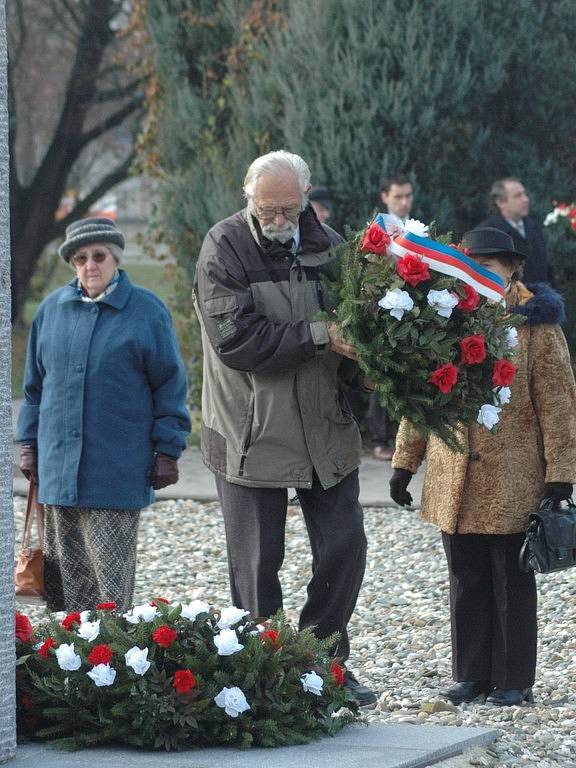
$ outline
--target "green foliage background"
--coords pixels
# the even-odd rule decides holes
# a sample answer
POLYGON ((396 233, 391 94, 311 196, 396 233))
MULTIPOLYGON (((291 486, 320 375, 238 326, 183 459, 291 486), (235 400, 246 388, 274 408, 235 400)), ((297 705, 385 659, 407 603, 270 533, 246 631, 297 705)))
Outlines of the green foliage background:
POLYGON ((533 214, 538 218, 550 208, 550 198, 570 199, 576 158, 571 111, 576 95, 572 49, 576 28, 573 0, 465 0, 220 0, 148 0, 148 21, 164 103, 159 121, 158 148, 163 180, 159 212, 160 224, 169 231, 179 263, 190 282, 203 236, 214 222, 242 206, 241 183, 248 165, 258 155, 279 147, 301 154, 311 166, 313 182, 330 185, 337 200, 331 224, 342 232, 345 224, 360 228, 379 204, 380 183, 390 173, 401 169, 413 179, 416 195, 415 215, 458 235, 486 216, 486 193, 494 177, 518 175, 531 193, 533 214))

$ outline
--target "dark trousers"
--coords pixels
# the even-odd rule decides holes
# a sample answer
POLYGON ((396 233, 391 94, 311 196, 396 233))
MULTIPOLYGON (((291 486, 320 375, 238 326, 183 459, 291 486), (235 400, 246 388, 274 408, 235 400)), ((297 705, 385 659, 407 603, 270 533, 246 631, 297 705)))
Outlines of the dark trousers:
MULTIPOLYGON (((297 489, 312 550, 312 576, 307 588, 307 600, 301 612, 299 629, 314 626, 317 637, 324 638, 335 632, 341 633, 335 653, 345 659, 349 654, 349 642, 346 628, 355 606, 365 570, 367 544, 364 529, 362 509, 358 501, 359 491, 358 471, 356 470, 330 489, 324 490, 315 475, 312 489, 297 489)), ((216 482, 225 524, 231 592, 234 605, 250 611, 253 617, 269 617, 283 606, 279 572, 283 562, 288 495, 286 488, 259 488, 240 486, 217 477, 216 482)))
POLYGON ((395 434, 395 427, 391 422, 387 413, 381 406, 376 392, 372 392, 369 396, 368 413, 368 431, 369 441, 372 446, 388 446, 393 439, 395 434))
POLYGON ((450 590, 453 677, 457 681, 490 682, 493 686, 504 689, 520 689, 532 686, 535 678, 537 643, 537 597, 534 573, 523 573, 518 566, 518 556, 524 537, 523 533, 505 535, 449 534, 443 533, 442 537, 449 568, 450 590))

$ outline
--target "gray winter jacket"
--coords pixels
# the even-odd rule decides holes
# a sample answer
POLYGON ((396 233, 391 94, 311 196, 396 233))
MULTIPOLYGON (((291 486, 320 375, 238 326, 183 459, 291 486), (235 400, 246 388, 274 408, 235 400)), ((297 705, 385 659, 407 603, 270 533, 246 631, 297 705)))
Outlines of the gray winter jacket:
POLYGON ((342 394, 339 372, 351 362, 330 351, 326 323, 315 319, 325 300, 321 275, 334 270, 337 261, 333 247, 342 240, 333 230, 320 224, 309 206, 300 216, 300 248, 295 258, 287 248, 262 238, 256 221, 243 210, 216 224, 205 237, 198 261, 195 280, 195 305, 201 323, 204 354, 202 413, 202 447, 205 464, 213 471, 234 484, 259 487, 311 487, 314 469, 324 489, 336 484, 359 465, 361 445, 359 430, 342 394))

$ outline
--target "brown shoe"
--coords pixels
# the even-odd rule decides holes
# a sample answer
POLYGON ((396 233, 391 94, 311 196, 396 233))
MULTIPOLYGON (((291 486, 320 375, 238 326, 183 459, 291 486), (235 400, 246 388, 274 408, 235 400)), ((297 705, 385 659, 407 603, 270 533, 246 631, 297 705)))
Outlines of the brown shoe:
POLYGON ((384 461, 391 461, 395 450, 386 446, 379 445, 373 448, 373 458, 384 461))

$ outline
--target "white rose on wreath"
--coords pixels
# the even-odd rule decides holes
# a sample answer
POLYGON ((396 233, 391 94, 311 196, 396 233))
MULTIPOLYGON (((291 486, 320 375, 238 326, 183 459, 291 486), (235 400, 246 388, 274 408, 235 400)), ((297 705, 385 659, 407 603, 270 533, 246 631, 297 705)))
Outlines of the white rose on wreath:
POLYGON ((479 410, 477 420, 480 425, 485 427, 489 430, 493 429, 500 420, 499 414, 501 413, 502 409, 490 404, 483 404, 479 410))
POLYGON ((142 676, 147 672, 151 665, 150 661, 147 660, 149 648, 141 649, 137 646, 135 646, 125 653, 125 662, 126 666, 131 668, 138 675, 142 676))
POLYGON ((158 613, 157 607, 149 604, 151 603, 145 603, 138 606, 134 606, 130 612, 124 614, 124 618, 130 623, 134 624, 138 624, 140 620, 148 623, 156 617, 158 613))
POLYGON ((305 692, 309 692, 315 695, 319 696, 322 694, 324 679, 315 672, 312 671, 308 673, 304 673, 301 677, 302 686, 305 692))
POLYGON ((69 644, 62 644, 54 651, 60 668, 66 671, 75 671, 79 669, 81 665, 81 657, 75 653, 74 647, 74 643, 69 644))
POLYGON ((511 400, 511 388, 506 386, 495 389, 499 402, 502 405, 509 403, 511 400))
POLYGON ((77 631, 78 636, 87 641, 91 642, 97 638, 99 634, 100 630, 100 620, 94 621, 96 622, 85 621, 82 623, 77 631))
POLYGON ((94 682, 97 687, 103 687, 113 685, 116 675, 116 671, 107 664, 98 664, 86 673, 94 682))
POLYGON ((391 316, 400 321, 405 313, 411 311, 414 306, 414 302, 407 291, 401 290, 399 287, 394 289, 388 290, 384 297, 379 300, 378 305, 384 309, 389 310, 391 316))
POLYGON ((408 218, 404 223, 404 231, 414 234, 421 237, 426 237, 428 233, 428 225, 426 225, 422 222, 416 219, 408 218))
POLYGON ((216 626, 221 629, 229 629, 232 625, 236 624, 249 614, 249 612, 234 606, 230 606, 222 610, 221 613, 220 618, 216 626))
POLYGON ((445 289, 443 290, 431 290, 428 292, 427 299, 428 304, 435 309, 438 315, 449 319, 453 310, 459 302, 459 298, 449 291, 445 289))
POLYGON ((235 630, 229 629, 224 629, 219 634, 214 637, 214 643, 218 650, 218 655, 227 656, 232 655, 237 652, 243 650, 244 646, 238 642, 238 638, 235 630))
POLYGON ((199 600, 195 600, 187 604, 182 604, 181 617, 189 620, 194 621, 199 614, 209 612, 210 606, 206 603, 199 600))
POLYGON ((242 690, 238 687, 231 687, 233 688, 224 687, 214 699, 216 705, 224 709, 229 716, 236 718, 240 714, 251 708, 242 690))

